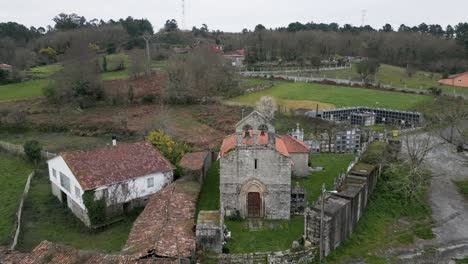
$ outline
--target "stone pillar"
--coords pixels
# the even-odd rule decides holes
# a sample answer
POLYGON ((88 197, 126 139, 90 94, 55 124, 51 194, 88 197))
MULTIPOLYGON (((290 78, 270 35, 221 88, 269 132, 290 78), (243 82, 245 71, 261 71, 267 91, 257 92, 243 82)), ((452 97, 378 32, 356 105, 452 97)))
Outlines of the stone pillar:
POLYGON ((258 143, 258 132, 256 131, 252 131, 252 143, 253 145, 257 145, 258 143))

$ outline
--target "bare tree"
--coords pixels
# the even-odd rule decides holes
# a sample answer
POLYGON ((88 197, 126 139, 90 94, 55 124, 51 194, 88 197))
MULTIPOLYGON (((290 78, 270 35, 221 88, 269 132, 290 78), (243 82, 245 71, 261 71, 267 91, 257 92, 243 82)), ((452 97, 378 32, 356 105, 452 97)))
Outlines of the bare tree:
POLYGON ((409 203, 414 200, 422 199, 422 195, 429 184, 431 175, 430 171, 424 166, 427 158, 429 154, 437 144, 435 141, 436 138, 428 134, 420 134, 416 135, 407 135, 402 138, 403 146, 403 151, 407 156, 403 163, 393 163, 389 165, 388 171, 392 176, 391 182, 395 190, 403 195, 409 203))
POLYGON ((277 106, 273 97, 269 96, 262 96, 258 102, 256 103, 255 110, 259 112, 265 116, 268 120, 272 120, 274 117, 277 106))
POLYGON ((130 67, 130 71, 134 78, 136 78, 140 73, 144 72, 146 68, 145 57, 145 53, 143 50, 139 49, 133 49, 129 54, 130 59, 131 63, 130 67))

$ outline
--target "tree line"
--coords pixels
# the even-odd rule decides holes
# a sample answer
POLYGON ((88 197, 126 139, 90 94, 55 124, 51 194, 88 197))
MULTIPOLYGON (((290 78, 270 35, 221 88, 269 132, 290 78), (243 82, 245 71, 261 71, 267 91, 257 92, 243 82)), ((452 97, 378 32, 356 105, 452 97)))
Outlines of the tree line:
POLYGON ((423 23, 416 27, 410 27, 403 25, 395 32, 389 23, 380 30, 376 30, 369 26, 359 27, 353 27, 348 24, 341 27, 337 23, 325 24, 317 24, 313 23, 303 24, 296 22, 283 28, 267 29, 261 24, 257 25, 253 31, 245 30, 241 33, 224 33, 221 37, 221 43, 225 45, 225 50, 246 49, 246 62, 253 65, 267 62, 275 64, 290 63, 313 65, 316 58, 327 59, 339 56, 367 57, 376 59, 380 62, 399 66, 412 67, 424 70, 453 73, 460 72, 467 69, 468 62, 468 23, 460 23, 453 27, 447 27, 444 31, 440 25, 427 25, 423 23))

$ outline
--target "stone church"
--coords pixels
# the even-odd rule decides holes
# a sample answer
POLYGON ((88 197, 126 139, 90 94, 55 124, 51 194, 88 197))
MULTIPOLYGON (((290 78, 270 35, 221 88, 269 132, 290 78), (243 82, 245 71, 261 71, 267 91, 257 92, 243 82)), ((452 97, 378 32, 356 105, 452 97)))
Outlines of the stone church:
POLYGON ((227 216, 237 213, 243 218, 289 219, 291 207, 291 178, 295 173, 303 175, 306 167, 308 172, 308 157, 310 150, 303 142, 290 135, 280 136, 275 134, 275 127, 261 114, 255 111, 236 124, 235 134, 229 136, 224 139, 219 153, 220 165, 220 201, 227 216))

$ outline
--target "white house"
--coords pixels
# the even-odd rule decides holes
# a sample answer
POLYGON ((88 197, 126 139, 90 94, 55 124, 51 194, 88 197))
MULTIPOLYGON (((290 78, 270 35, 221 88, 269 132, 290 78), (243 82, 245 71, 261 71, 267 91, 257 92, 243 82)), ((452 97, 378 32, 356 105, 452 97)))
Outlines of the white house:
POLYGON ((56 157, 48 160, 49 176, 51 183, 52 193, 62 202, 66 202, 68 206, 77 217, 88 226, 94 225, 90 219, 87 209, 83 200, 83 194, 88 191, 93 194, 95 201, 103 199, 106 205, 105 214, 109 217, 124 213, 135 207, 145 205, 149 195, 154 194, 173 181, 174 166, 166 159, 148 142, 142 142, 126 144, 118 144, 114 141, 113 145, 87 151, 62 152, 56 157))

